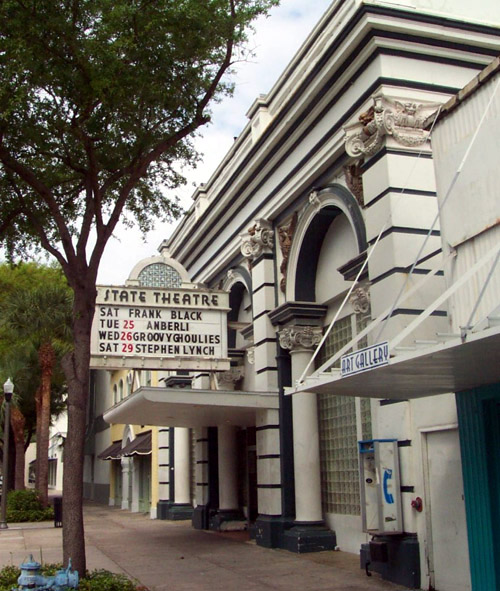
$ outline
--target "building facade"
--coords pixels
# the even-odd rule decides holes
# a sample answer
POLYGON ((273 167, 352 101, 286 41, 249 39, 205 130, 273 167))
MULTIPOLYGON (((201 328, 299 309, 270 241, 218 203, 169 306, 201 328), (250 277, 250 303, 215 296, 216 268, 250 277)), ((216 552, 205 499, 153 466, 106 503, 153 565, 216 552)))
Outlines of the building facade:
MULTIPOLYGON (((498 405, 489 385, 472 396, 457 394, 457 384, 485 384, 480 366, 476 381, 435 375, 425 352, 431 347, 447 351, 481 290, 481 274, 468 283, 469 296, 457 291, 441 298, 479 257, 476 251, 498 243, 498 194, 489 193, 487 215, 475 221, 476 204, 441 217, 453 160, 436 175, 431 142, 435 132, 441 155, 449 142, 441 107, 474 79, 500 52, 500 6, 487 0, 480 3, 489 23, 479 20, 477 7, 464 2, 407 2, 340 0, 333 3, 267 96, 259 96, 248 112, 249 122, 209 181, 195 191, 193 205, 162 250, 187 283, 229 292, 228 335, 230 370, 218 372, 185 370, 158 372, 158 381, 110 404, 109 395, 122 377, 101 371, 99 391, 108 393, 108 405, 99 412, 113 425, 139 425, 153 433, 151 458, 152 516, 168 517, 192 505, 195 528, 228 529, 249 528, 258 544, 301 552, 334 549, 361 554, 362 566, 380 571, 385 578, 415 588, 486 589, 470 562, 486 543, 474 537, 473 520, 480 517, 494 525, 496 508, 482 514, 480 494, 472 512, 467 491, 478 476, 490 498, 499 492, 490 475, 497 472, 488 459, 480 476, 472 462, 463 460, 480 435, 485 459, 484 436, 498 438, 497 424, 469 425, 469 401, 498 405), (380 469, 386 443, 391 443, 392 469, 380 469), (360 372, 352 372, 342 361, 342 355, 351 352, 360 372), (379 358, 388 369, 362 372, 379 358), (398 508, 394 516, 382 512, 387 504, 398 508), (374 473, 360 480, 360 465, 374 473), (460 225, 468 226, 465 236, 453 234, 460 225), (442 238, 442 227, 451 228, 442 238)), ((485 317, 498 305, 498 276, 495 271, 476 313, 485 317)), ((103 428, 103 441, 96 430, 94 456, 118 442, 122 451, 128 442, 103 428)), ((118 499, 116 481, 126 488, 123 456, 108 498, 118 499)), ((487 568, 498 578, 491 552, 487 568)), ((159 261, 144 261, 141 270, 159 261)))

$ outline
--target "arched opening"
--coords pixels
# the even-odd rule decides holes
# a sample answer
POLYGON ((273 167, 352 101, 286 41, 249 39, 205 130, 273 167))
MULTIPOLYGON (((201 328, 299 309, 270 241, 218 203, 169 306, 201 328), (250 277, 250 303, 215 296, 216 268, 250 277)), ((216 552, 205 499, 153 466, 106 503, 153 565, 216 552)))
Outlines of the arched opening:
MULTIPOLYGON (((358 307, 350 297, 341 310, 341 305, 352 284, 353 276, 352 268, 356 267, 361 254, 366 251, 366 232, 361 209, 350 193, 342 187, 330 186, 318 192, 308 209, 304 213, 298 225, 294 252, 290 256, 290 265, 295 261, 293 285, 293 293, 287 292, 298 302, 312 302, 328 307, 324 320, 324 332, 339 311, 338 318, 315 359, 315 364, 318 368, 353 338, 369 322, 370 312, 369 305, 358 307)), ((329 526, 345 539, 352 539, 352 551, 359 547, 360 539, 354 538, 359 530, 360 501, 357 440, 371 437, 371 407, 368 399, 321 394, 317 396, 322 512, 329 526)))
POLYGON ((366 231, 361 210, 354 197, 343 187, 336 185, 331 185, 318 192, 317 199, 303 215, 291 252, 289 266, 294 278, 292 300, 321 303, 324 293, 316 294, 317 288, 321 288, 321 283, 318 284, 318 276, 323 281, 324 270, 334 271, 336 284, 340 281, 339 268, 367 249, 366 231), (322 269, 317 268, 321 263, 322 269))

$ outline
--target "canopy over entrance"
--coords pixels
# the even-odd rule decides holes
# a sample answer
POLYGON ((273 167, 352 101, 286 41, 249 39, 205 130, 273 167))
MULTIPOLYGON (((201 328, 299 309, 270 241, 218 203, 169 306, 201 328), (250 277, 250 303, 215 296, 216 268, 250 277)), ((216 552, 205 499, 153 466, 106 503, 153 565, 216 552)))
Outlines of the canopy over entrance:
POLYGON ((278 409, 279 403, 277 394, 246 392, 167 388, 142 387, 104 413, 104 418, 108 423, 135 424, 180 427, 203 427, 223 425, 248 426, 255 426, 255 411, 261 409, 278 409))
POLYGON ((390 359, 388 365, 343 378, 338 369, 305 378, 303 382, 295 387, 287 389, 287 395, 302 392, 328 393, 336 395, 391 399, 406 399, 461 391, 493 383, 500 382, 500 365, 499 361, 500 343, 500 325, 474 334, 468 334, 465 343, 459 337, 437 345, 401 353, 390 359))

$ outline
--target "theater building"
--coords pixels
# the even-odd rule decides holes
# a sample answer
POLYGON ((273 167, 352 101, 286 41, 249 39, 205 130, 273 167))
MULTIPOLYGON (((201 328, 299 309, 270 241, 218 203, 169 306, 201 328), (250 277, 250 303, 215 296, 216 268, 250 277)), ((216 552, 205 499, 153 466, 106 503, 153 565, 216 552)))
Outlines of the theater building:
MULTIPOLYGON (((121 450, 141 433, 151 432, 151 515, 167 519, 192 512, 193 527, 222 530, 248 528, 258 544, 301 552, 335 549, 360 554, 363 567, 381 572, 384 578, 414 588, 447 590, 494 589, 499 575, 494 556, 498 549, 498 463, 485 453, 498 442, 498 330, 493 323, 498 302, 498 167, 491 164, 498 149, 498 101, 487 103, 498 79, 496 65, 482 73, 500 52, 500 5, 492 0, 479 2, 489 22, 479 19, 478 5, 458 1, 447 11, 442 2, 334 1, 269 93, 258 97, 248 111, 249 122, 210 179, 195 191, 193 204, 155 260, 143 261, 131 275, 131 283, 158 270, 164 286, 195 286, 229 294, 227 322, 228 368, 207 370, 200 355, 200 366, 155 372, 153 378, 111 405, 109 393, 123 376, 98 371, 109 405, 100 411, 108 423, 144 427, 110 438, 109 428, 95 444, 95 456, 119 441, 121 450), (462 168, 468 183, 461 188, 454 175, 484 112, 489 135, 479 138, 488 158, 473 143, 462 168)), ((125 483, 117 470, 109 497, 123 502, 125 483)))

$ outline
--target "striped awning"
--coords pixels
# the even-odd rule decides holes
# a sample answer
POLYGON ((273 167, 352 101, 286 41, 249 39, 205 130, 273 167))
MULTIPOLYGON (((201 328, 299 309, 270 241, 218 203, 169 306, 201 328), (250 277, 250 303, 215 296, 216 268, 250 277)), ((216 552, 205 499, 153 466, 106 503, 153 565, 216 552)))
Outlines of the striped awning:
POLYGON ((121 457, 130 457, 135 455, 140 456, 147 455, 151 454, 151 431, 139 434, 136 438, 128 443, 121 451, 121 457))
POLYGON ((98 458, 104 460, 116 460, 121 458, 121 441, 113 443, 107 448, 97 455, 98 458))

